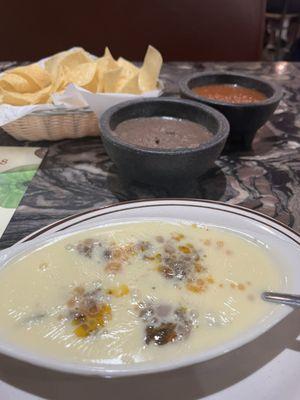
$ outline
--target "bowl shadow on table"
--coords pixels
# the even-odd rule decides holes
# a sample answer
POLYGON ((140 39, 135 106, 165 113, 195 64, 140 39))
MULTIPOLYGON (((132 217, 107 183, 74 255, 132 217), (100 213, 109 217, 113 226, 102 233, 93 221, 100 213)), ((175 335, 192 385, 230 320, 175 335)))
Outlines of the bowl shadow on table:
POLYGON ((226 177, 221 168, 216 165, 205 173, 205 174, 194 180, 188 180, 185 182, 179 182, 178 184, 162 185, 156 185, 130 181, 126 180, 119 174, 114 165, 111 165, 107 179, 107 185, 110 191, 117 197, 119 201, 134 200, 142 198, 196 198, 215 200, 220 200, 222 199, 226 189, 226 177))
POLYGON ((225 389, 241 381, 261 368, 286 349, 291 349, 295 351, 300 351, 300 343, 297 339, 299 329, 300 309, 294 311, 273 328, 253 341, 240 348, 208 361, 196 365, 162 373, 136 377, 107 379, 96 377, 84 377, 61 373, 29 365, 5 356, 0 356, 1 374, 0 378, 7 383, 25 391, 44 398, 56 400, 92 398, 96 395, 107 400, 123 398, 133 400, 138 399, 153 400, 154 393, 156 399, 175 400, 192 400, 202 398, 225 389))

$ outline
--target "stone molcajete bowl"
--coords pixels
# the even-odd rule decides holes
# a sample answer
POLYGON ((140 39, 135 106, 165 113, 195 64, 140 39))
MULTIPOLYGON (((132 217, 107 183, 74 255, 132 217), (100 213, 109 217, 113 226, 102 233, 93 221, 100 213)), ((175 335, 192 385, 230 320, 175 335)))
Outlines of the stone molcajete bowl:
POLYGON ((183 184, 200 176, 213 166, 214 162, 222 151, 229 133, 229 124, 224 116, 212 108, 193 101, 165 98, 134 100, 118 104, 105 112, 100 119, 100 129, 104 146, 108 154, 116 165, 120 176, 127 181, 135 181, 154 184, 168 185, 173 184, 183 184), (140 147, 129 144, 119 139, 113 132, 120 123, 126 120, 141 117, 169 117, 189 120, 200 124, 213 133, 211 140, 195 148, 165 149, 153 149, 140 147))
POLYGON ((180 87, 181 96, 210 106, 221 112, 228 120, 230 125, 230 132, 228 140, 228 144, 237 145, 243 148, 249 148, 258 129, 266 123, 277 107, 282 96, 282 90, 276 85, 265 80, 258 78, 246 75, 232 73, 214 72, 198 73, 183 78, 179 83, 180 87), (198 86, 210 85, 208 84, 234 84, 259 91, 265 95, 267 99, 253 103, 236 104, 214 100, 196 94, 192 89, 198 86))

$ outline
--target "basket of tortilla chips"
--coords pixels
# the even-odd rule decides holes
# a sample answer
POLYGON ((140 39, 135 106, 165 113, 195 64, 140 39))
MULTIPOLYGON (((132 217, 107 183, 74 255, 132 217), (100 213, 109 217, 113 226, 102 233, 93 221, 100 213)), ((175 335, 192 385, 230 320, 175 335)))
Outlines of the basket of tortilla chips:
POLYGON ((106 48, 103 56, 98 58, 90 54, 81 48, 74 48, 42 60, 36 63, 7 70, 0 75, 0 126, 9 134, 19 140, 57 140, 65 138, 77 138, 85 136, 95 136, 99 134, 98 119, 102 112, 111 106, 123 101, 138 97, 152 97, 160 95, 160 84, 158 79, 163 59, 157 50, 149 45, 143 63, 140 68, 120 56, 116 61, 112 56, 108 48, 106 48))

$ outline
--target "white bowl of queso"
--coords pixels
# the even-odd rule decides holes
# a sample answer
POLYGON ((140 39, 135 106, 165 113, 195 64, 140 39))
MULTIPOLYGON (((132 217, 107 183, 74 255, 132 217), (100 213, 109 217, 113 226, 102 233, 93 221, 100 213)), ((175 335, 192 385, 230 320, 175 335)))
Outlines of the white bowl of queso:
POLYGON ((262 291, 300 293, 300 270, 298 263, 300 252, 300 237, 294 231, 270 218, 244 208, 208 201, 170 199, 124 203, 73 216, 35 232, 20 243, 0 253, 0 351, 5 354, 39 366, 66 372, 107 377, 117 377, 151 373, 169 370, 206 361, 242 346, 270 329, 292 311, 289 306, 266 303, 261 298, 262 291))

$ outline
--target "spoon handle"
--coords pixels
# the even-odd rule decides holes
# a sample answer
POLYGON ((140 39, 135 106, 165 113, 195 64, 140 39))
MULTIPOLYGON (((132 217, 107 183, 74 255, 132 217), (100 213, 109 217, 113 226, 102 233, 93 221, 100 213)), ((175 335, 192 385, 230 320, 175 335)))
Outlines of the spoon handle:
POLYGON ((288 305, 295 307, 300 307, 300 295, 294 295, 281 293, 269 292, 263 292, 262 295, 263 300, 269 301, 271 302, 280 303, 288 305))

